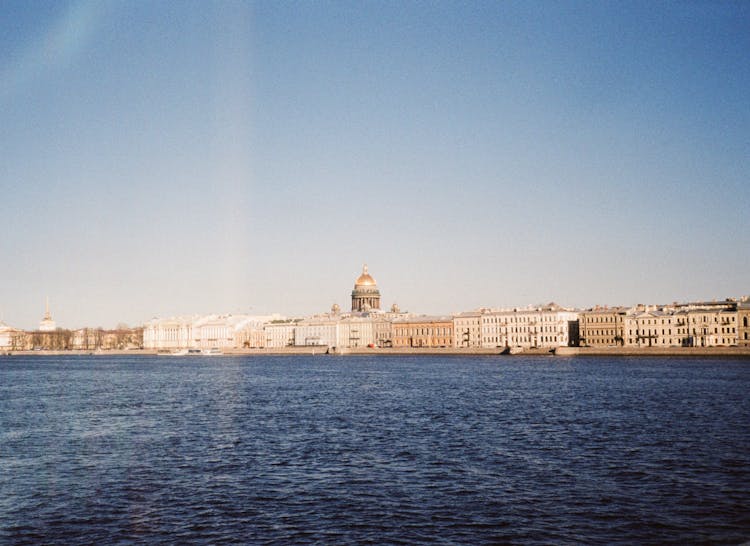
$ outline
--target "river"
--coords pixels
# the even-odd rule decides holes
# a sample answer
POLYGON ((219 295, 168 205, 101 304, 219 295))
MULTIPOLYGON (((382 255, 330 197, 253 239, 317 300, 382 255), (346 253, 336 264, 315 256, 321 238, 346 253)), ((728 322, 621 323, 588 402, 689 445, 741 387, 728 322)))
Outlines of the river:
POLYGON ((684 358, 609 358, 408 356, 358 357, 309 356, 198 357, 0 356, 0 544, 148 543, 351 544, 630 544, 739 543, 750 540, 750 364, 747 360, 684 358))

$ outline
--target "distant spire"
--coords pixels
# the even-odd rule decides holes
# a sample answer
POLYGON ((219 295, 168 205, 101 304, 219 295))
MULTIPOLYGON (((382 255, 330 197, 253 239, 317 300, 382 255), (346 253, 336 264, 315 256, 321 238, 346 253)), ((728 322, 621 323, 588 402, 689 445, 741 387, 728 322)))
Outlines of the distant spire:
POLYGON ((47 295, 46 300, 46 304, 45 311, 44 320, 52 320, 49 308, 49 298, 47 295))
POLYGON ((363 275, 369 274, 368 273, 368 268, 367 264, 363 264, 363 275))

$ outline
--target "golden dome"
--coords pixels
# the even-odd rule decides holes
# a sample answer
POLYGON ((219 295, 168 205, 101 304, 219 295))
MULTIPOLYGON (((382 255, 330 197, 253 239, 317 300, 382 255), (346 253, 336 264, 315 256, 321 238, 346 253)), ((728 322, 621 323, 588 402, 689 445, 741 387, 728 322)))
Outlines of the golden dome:
POLYGON ((362 273, 355 282, 355 286, 376 286, 376 282, 373 277, 369 275, 366 263, 363 267, 362 273))

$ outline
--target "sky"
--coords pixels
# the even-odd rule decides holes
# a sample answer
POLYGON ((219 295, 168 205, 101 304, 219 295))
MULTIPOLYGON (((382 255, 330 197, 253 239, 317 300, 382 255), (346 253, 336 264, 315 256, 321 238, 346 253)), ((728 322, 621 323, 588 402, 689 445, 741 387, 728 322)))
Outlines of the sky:
POLYGON ((20 328, 34 329, 43 315, 46 297, 59 327, 138 325, 152 318, 195 313, 310 314, 349 304, 353 284, 365 262, 380 287, 383 306, 430 314, 555 302, 570 307, 722 299, 750 294, 750 8, 748 2, 380 2, 3 1, 0 12, 0 320, 20 328))

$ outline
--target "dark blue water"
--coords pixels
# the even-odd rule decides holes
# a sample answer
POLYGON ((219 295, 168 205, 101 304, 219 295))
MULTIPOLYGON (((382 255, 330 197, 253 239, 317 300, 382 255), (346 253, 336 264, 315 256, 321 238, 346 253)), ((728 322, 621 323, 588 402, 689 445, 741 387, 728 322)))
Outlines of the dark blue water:
POLYGON ((504 357, 315 357, 185 358, 153 357, 12 357, 0 359, 0 542, 9 544, 148 543, 376 544, 589 543, 739 543, 750 540, 750 362, 738 360, 658 359, 581 359, 504 357))

